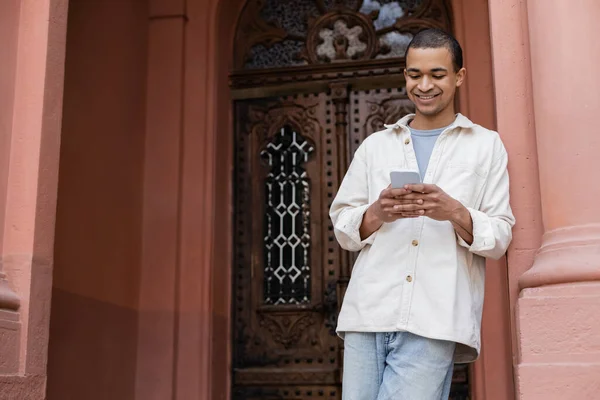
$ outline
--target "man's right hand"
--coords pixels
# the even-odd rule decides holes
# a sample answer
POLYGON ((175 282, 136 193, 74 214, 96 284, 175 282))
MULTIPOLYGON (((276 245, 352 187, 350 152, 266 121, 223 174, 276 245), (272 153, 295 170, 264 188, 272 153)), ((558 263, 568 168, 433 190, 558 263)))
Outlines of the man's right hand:
POLYGON ((413 192, 404 188, 398 189, 392 189, 390 185, 380 193, 378 200, 373 203, 367 210, 364 215, 360 230, 361 239, 363 240, 379 229, 384 222, 389 223, 397 220, 401 218, 415 218, 423 215, 424 211, 418 207, 424 202, 420 199, 403 199, 404 196, 413 192))
POLYGON ((369 209, 380 221, 389 223, 401 218, 412 218, 420 216, 423 214, 423 210, 418 207, 423 204, 423 200, 419 199, 403 199, 404 196, 413 192, 405 188, 397 189, 393 189, 389 186, 382 191, 377 201, 373 203, 369 209))

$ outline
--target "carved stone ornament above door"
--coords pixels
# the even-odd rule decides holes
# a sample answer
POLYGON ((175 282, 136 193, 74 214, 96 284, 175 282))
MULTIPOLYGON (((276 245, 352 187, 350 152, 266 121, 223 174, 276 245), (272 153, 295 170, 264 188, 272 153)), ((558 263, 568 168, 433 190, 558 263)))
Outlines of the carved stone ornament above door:
POLYGON ((235 71, 259 70, 307 65, 326 64, 403 57, 407 46, 415 33, 425 28, 434 27, 451 32, 450 7, 446 0, 248 0, 240 19, 235 44, 235 71))
POLYGON ((376 38, 376 33, 369 18, 359 13, 344 10, 326 14, 313 23, 306 41, 305 56, 311 63, 328 62, 342 62, 350 60, 363 60, 372 58, 373 54, 377 52, 379 48, 376 38))

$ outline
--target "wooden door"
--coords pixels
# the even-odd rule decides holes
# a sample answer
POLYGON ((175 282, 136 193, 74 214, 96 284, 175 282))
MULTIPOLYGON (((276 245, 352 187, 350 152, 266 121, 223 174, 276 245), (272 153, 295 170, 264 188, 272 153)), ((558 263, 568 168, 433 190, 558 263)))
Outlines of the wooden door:
POLYGON ((236 102, 235 230, 234 313, 234 399, 272 399, 339 398, 340 366, 340 343, 334 332, 338 304, 337 291, 339 251, 336 246, 328 216, 328 207, 338 183, 336 138, 330 100, 326 93, 236 102))
MULTIPOLYGON (((343 343, 335 334, 336 318, 356 254, 341 250, 335 240, 328 210, 354 152, 365 137, 382 128, 384 123, 393 123, 414 109, 403 89, 352 90, 349 84, 339 82, 330 85, 328 92, 238 101, 235 108, 235 206, 234 322, 233 399, 341 399, 343 343)), ((466 399, 467 377, 465 368, 456 370, 453 399, 466 399)))

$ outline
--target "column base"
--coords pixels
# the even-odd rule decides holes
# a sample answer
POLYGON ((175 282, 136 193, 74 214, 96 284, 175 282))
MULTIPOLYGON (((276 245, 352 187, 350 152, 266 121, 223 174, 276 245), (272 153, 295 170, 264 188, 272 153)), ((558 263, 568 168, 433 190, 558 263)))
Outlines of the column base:
POLYGON ((10 375, 4 375, 0 374, 0 399, 13 400, 42 400, 46 399, 46 376, 28 375, 24 376, 10 375))
POLYGON ((18 311, 20 304, 19 298, 9 286, 4 273, 0 272, 0 374, 10 374, 17 373, 19 369, 20 343, 20 331, 21 325, 18 311))
POLYGON ((5 374, 14 374, 18 372, 19 368, 20 342, 20 331, 21 325, 19 319, 19 315, 17 312, 5 310, 0 310, 0 375, 5 374))
MULTIPOLYGON (((6 276, 3 272, 0 272, 0 310, 4 310, 17 311, 20 306, 20 302, 19 297, 15 293, 9 286, 6 280, 6 276)), ((2 265, 0 265, 0 271, 1 271, 2 265)), ((4 264, 4 259, 1 263, 4 264)))
POLYGON ((575 364, 552 365, 531 365, 527 364, 518 366, 517 373, 519 377, 518 398, 527 400, 531 399, 558 400, 571 400, 596 399, 600 390, 600 382, 598 378, 600 375, 600 363, 593 363, 581 364, 573 363, 575 364))
POLYGON ((572 226, 551 231, 544 234, 541 247, 536 256, 532 267, 522 275, 519 281, 520 289, 530 288, 548 285, 575 282, 600 281, 600 224, 572 226))
POLYGON ((580 282, 575 283, 547 286, 523 290, 517 304, 517 320, 519 336, 520 361, 516 371, 519 399, 594 399, 600 391, 600 327, 600 282, 580 282))

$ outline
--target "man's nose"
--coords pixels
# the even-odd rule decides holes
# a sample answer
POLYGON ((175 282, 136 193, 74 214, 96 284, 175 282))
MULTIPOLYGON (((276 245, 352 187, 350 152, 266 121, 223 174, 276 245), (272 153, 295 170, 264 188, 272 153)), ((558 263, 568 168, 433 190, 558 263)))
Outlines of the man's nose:
POLYGON ((429 77, 425 76, 423 76, 421 80, 419 82, 418 87, 419 91, 424 92, 426 92, 432 89, 433 88, 433 84, 431 79, 429 77))

